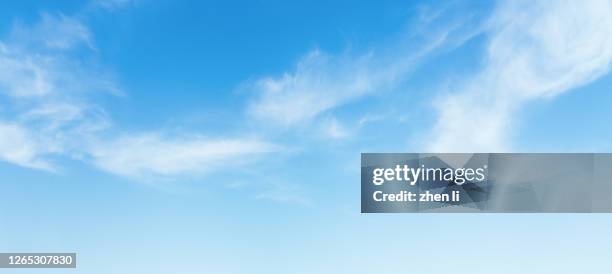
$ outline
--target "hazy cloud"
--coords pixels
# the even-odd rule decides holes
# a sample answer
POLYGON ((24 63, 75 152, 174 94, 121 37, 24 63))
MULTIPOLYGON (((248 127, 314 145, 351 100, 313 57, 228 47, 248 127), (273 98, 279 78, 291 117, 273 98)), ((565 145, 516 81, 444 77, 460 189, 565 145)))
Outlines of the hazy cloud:
POLYGON ((528 101, 552 97, 585 84, 607 73, 612 57, 612 2, 601 0, 587 1, 505 1, 499 4, 491 18, 487 29, 489 40, 484 65, 481 71, 469 79, 450 94, 445 94, 435 99, 435 106, 438 110, 439 118, 431 133, 433 137, 428 145, 428 150, 438 152, 467 151, 504 151, 509 149, 509 138, 512 131, 515 113, 528 101))
POLYGON ((43 156, 53 152, 53 146, 50 144, 46 144, 36 139, 35 134, 31 133, 28 129, 23 127, 18 124, 12 123, 0 122, 0 159, 4 161, 25 167, 46 170, 50 171, 54 169, 50 163, 42 159, 43 156))
POLYGON ((201 175, 219 168, 242 165, 259 154, 278 151, 278 147, 272 144, 252 139, 208 139, 201 137, 168 137, 158 133, 150 133, 146 134, 130 135, 108 142, 98 142, 91 152, 95 165, 102 169, 118 175, 148 179, 155 176, 201 175))
POLYGON ((68 154, 83 136, 105 128, 110 124, 104 112, 94 105, 87 102, 86 94, 93 91, 105 91, 114 92, 118 90, 111 81, 105 77, 104 73, 80 63, 71 57, 73 53, 81 51, 90 52, 93 48, 90 31, 77 20, 63 15, 52 15, 42 12, 39 22, 29 26, 16 22, 7 38, 0 42, 0 96, 4 104, 0 104, 2 124, 1 129, 0 159, 25 167, 49 170, 56 169, 50 159, 54 156, 68 154))

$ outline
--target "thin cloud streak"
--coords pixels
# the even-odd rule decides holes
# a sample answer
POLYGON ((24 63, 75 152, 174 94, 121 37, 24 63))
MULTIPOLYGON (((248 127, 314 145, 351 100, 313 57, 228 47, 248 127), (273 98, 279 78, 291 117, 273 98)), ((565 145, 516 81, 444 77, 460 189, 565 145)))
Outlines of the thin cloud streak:
POLYGON ((202 175, 218 169, 245 164, 253 160, 257 155, 279 151, 279 146, 253 139, 209 139, 195 136, 187 137, 168 137, 158 133, 146 133, 148 134, 129 135, 107 142, 97 142, 90 152, 94 164, 100 168, 111 173, 129 177, 149 180, 157 177, 170 178, 174 176, 191 175, 202 175))

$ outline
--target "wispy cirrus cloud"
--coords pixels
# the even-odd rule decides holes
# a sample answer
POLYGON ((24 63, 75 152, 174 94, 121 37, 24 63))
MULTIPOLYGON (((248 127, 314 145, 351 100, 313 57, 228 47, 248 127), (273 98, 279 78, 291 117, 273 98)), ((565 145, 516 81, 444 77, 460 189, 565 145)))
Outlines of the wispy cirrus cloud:
POLYGON ((9 122, 0 122, 0 159, 23 167, 52 171, 53 169, 52 165, 47 161, 41 158, 42 156, 53 152, 53 146, 42 142, 36 138, 35 134, 28 129, 18 124, 9 122))
POLYGON ((44 49, 49 50, 61 50, 74 49, 75 47, 84 46, 94 49, 93 35, 87 27, 78 20, 72 17, 61 14, 55 16, 48 13, 41 13, 39 22, 32 26, 24 25, 18 22, 15 23, 12 30, 10 39, 12 44, 19 44, 20 48, 24 49, 39 50, 44 49))
MULTIPOLYGON (((57 95, 78 89, 82 90, 82 84, 78 78, 84 75, 79 72, 81 68, 78 63, 66 56, 70 52, 80 50, 82 46, 89 47, 92 42, 90 33, 84 25, 77 21, 63 15, 53 16, 44 12, 39 22, 30 27, 16 23, 7 39, 0 41, 0 92, 6 95, 14 97, 40 97, 57 95)), ((98 81, 88 81, 87 85, 94 86, 98 81)))
POLYGON ((17 22, 7 38, 0 42, 0 98, 4 102, 0 106, 0 118, 2 141, 0 148, 0 159, 25 167, 54 170, 55 166, 50 159, 53 155, 69 153, 67 148, 73 145, 77 135, 92 133, 108 125, 107 117, 86 99, 88 93, 98 91, 119 92, 111 80, 105 77, 103 72, 79 62, 71 56, 74 52, 91 51, 93 43, 92 36, 88 29, 77 20, 60 14, 56 16, 42 12, 39 23, 29 26, 17 22))
POLYGON ((264 124, 288 128, 307 125, 323 116, 322 114, 372 95, 379 94, 391 90, 408 77, 422 59, 443 50, 449 50, 458 46, 479 32, 473 17, 467 16, 453 16, 446 14, 444 8, 432 10, 422 10, 420 18, 415 27, 406 30, 377 48, 360 54, 348 51, 338 54, 331 54, 318 49, 312 51, 303 56, 293 69, 276 76, 268 76, 257 79, 248 86, 256 93, 247 107, 247 113, 251 118, 264 124), (436 20, 446 16, 447 21, 441 23, 436 20))
POLYGON ((80 55, 93 56, 97 52, 91 31, 78 19, 61 14, 57 15, 42 13, 40 21, 32 25, 16 24, 8 37, 0 42, 0 120, 0 160, 24 167, 52 171, 59 169, 52 160, 60 157, 82 160, 110 173, 136 179, 154 179, 158 177, 170 178, 188 174, 204 174, 210 171, 250 162, 244 159, 254 159, 256 155, 278 151, 280 147, 252 138, 202 138, 198 132, 189 132, 185 134, 172 133, 162 129, 145 132, 126 133, 115 125, 105 109, 91 100, 92 95, 106 94, 119 95, 123 94, 112 77, 98 66, 81 62, 80 55))
POLYGON ((294 72, 286 73, 279 77, 268 77, 257 80, 253 85, 259 94, 249 106, 248 111, 256 120, 267 121, 282 126, 291 126, 309 121, 321 113, 338 106, 356 99, 373 92, 392 81, 395 77, 394 73, 377 69, 372 54, 366 54, 355 58, 347 55, 337 56, 330 55, 319 50, 314 50, 306 55, 297 65, 294 72))
POLYGON ((592 81, 607 73, 612 59, 612 5, 610 1, 589 0, 580 2, 570 1, 506 1, 500 2, 491 18, 487 30, 489 37, 484 66, 477 74, 466 80, 463 86, 452 92, 436 98, 435 103, 439 116, 438 120, 431 133, 433 137, 427 145, 429 151, 445 152, 458 151, 505 151, 511 148, 509 139, 515 122, 516 113, 525 103, 535 100, 551 98, 592 81))
POLYGON ((133 178, 168 177, 186 175, 202 175, 218 169, 241 165, 251 162, 259 155, 279 151, 279 147, 275 145, 255 139, 234 139, 230 138, 220 139, 212 139, 199 136, 166 136, 160 133, 141 133, 133 135, 126 135, 107 142, 96 142, 90 151, 94 164, 102 169, 112 173, 133 178))

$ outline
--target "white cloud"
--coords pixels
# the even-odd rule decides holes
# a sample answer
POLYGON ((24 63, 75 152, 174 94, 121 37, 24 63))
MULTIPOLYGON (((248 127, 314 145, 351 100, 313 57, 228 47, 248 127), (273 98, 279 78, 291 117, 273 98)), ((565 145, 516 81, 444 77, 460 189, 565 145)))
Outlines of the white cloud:
POLYGON ((31 60, 11 56, 7 47, 0 43, 0 83, 1 91, 14 97, 44 96, 50 92, 51 88, 48 78, 47 71, 43 69, 37 64, 31 60))
POLYGON ((594 80, 608 72, 612 54, 612 2, 603 0, 587 1, 505 1, 499 5, 493 15, 488 29, 489 39, 485 63, 481 71, 470 79, 454 93, 435 99, 434 103, 439 113, 438 121, 431 133, 434 137, 428 144, 428 150, 439 152, 466 151, 501 151, 508 150, 515 113, 525 103, 531 100, 550 98, 594 80))
POLYGON ((263 123, 284 127, 302 126, 319 117, 326 112, 371 95, 392 89, 398 82, 403 80, 422 58, 427 56, 438 50, 453 48, 460 45, 478 32, 472 29, 473 18, 452 19, 442 24, 436 21, 444 11, 435 10, 436 16, 423 16, 418 27, 403 32, 375 50, 360 54, 353 54, 346 52, 336 55, 329 54, 319 50, 311 51, 300 60, 293 71, 286 72, 279 76, 265 77, 256 80, 252 86, 256 94, 249 104, 247 112, 252 118, 263 123))
POLYGON ((88 28, 78 20, 72 17, 66 16, 61 14, 56 16, 46 13, 42 13, 40 21, 36 24, 31 26, 26 26, 18 23, 13 26, 11 37, 11 42, 26 48, 34 48, 38 49, 45 48, 48 50, 66 50, 75 48, 83 45, 95 49, 92 35, 88 28))
POLYGON ((350 130, 341 124, 338 120, 334 118, 330 118, 322 123, 322 131, 326 137, 334 139, 342 139, 348 137, 350 134, 350 130))
POLYGON ((90 92, 103 90, 113 92, 117 91, 112 82, 105 77, 104 73, 79 63, 70 55, 81 50, 91 51, 92 47, 91 35, 87 28, 77 20, 63 15, 54 16, 43 12, 39 22, 29 27, 21 24, 16 24, 6 39, 0 42, 0 96, 5 104, 1 105, 2 133, 0 149, 0 159, 24 167, 50 170, 55 169, 50 159, 55 156, 68 154, 84 136, 108 127, 109 123, 104 111, 92 104, 88 103, 85 95, 90 92))
POLYGON ((106 171, 123 176, 150 179, 150 177, 165 177, 191 174, 200 175, 216 169, 242 165, 261 154, 278 151, 278 147, 271 144, 253 139, 207 139, 200 137, 165 137, 158 133, 151 133, 147 134, 130 135, 108 142, 98 142, 90 151, 95 165, 106 171))
POLYGON ((11 123, 0 122, 0 159, 4 161, 16 164, 22 166, 32 168, 52 171, 54 169, 50 163, 42 158, 53 151, 49 151, 51 147, 42 144, 32 136, 28 129, 24 128, 17 124, 11 123))
MULTIPOLYGON (((207 139, 200 137, 178 137, 171 134, 145 133, 124 134, 112 127, 112 123, 105 110, 89 100, 91 92, 121 93, 113 80, 93 66, 87 66, 78 61, 80 54, 91 54, 96 52, 91 33, 79 20, 62 15, 54 16, 43 13, 39 22, 31 26, 17 24, 8 38, 0 43, 0 95, 8 98, 5 112, 0 113, 7 122, 0 122, 0 160, 24 167, 47 170, 56 170, 51 159, 63 157, 93 162, 96 166, 111 173, 132 178, 168 177, 189 174, 202 174, 213 170, 249 162, 259 154, 277 151, 277 146, 253 139, 243 138, 207 139)), ((118 5, 125 1, 103 1, 109 5, 118 5)))
POLYGON ((311 52, 298 63, 295 71, 275 78, 271 77, 261 79, 256 82, 255 86, 259 94, 249 107, 249 113, 258 120, 268 121, 283 126, 289 126, 309 121, 319 114, 337 106, 378 90, 383 84, 390 83, 395 75, 375 68, 371 53, 355 58, 347 56, 333 56, 317 50, 311 52))

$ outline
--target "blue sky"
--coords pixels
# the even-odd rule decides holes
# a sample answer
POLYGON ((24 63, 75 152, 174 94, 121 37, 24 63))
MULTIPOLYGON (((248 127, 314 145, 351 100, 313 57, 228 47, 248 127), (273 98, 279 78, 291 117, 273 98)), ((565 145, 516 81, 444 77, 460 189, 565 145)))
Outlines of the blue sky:
MULTIPOLYGON (((103 0, 95 1, 50 2, 20 1, 0 5, 0 252, 78 251, 78 273, 438 273, 451 270, 460 273, 598 273, 603 267, 612 239, 608 234, 612 221, 607 215, 445 215, 365 215, 359 213, 359 161, 361 152, 609 152, 611 108, 612 4, 608 1, 451 1, 439 4, 428 1, 325 2, 247 1, 187 1, 103 0)), ((22 273, 61 272, 48 270, 22 273)))

